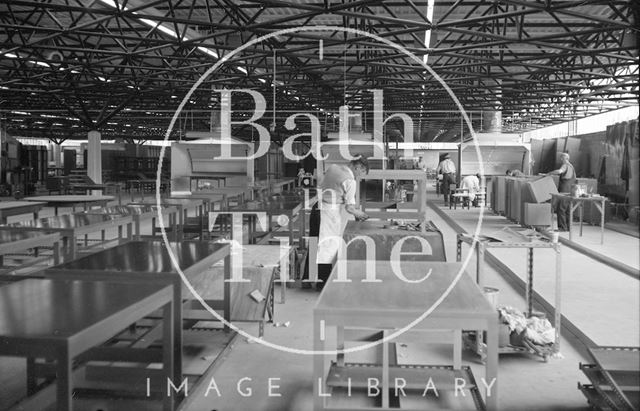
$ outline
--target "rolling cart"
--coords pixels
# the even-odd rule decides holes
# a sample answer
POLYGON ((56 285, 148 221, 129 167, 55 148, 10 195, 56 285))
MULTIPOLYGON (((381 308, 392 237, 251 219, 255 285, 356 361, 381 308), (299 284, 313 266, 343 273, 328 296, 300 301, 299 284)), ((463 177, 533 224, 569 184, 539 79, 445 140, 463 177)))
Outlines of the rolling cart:
MULTIPOLYGON (((554 343, 549 346, 540 346, 532 344, 527 341, 523 341, 523 346, 508 345, 499 347, 499 354, 517 353, 528 352, 541 357, 546 362, 549 357, 559 354, 560 346, 561 318, 561 247, 560 243, 550 241, 538 233, 528 236, 522 235, 514 230, 497 232, 495 237, 483 236, 478 236, 475 246, 477 267, 476 282, 483 289, 485 285, 484 278, 484 269, 486 249, 491 248, 503 249, 508 248, 527 248, 527 277, 525 297, 526 301, 526 316, 530 318, 533 314, 533 297, 534 249, 551 249, 555 251, 555 293, 554 316, 555 337, 554 343)), ((473 347, 479 355, 484 356, 484 343, 480 333, 476 333, 473 341, 468 334, 464 338, 467 345, 473 347)), ((459 233, 457 237, 457 246, 456 261, 462 261, 462 243, 473 245, 474 239, 473 235, 459 233)))

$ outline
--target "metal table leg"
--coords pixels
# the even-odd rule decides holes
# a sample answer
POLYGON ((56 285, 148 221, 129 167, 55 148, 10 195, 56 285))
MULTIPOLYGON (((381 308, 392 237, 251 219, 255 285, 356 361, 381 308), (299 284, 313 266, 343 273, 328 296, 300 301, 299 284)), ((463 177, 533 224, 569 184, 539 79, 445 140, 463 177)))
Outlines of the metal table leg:
POLYGON ((527 251, 528 255, 527 264, 527 282, 526 297, 527 311, 529 318, 532 314, 533 298, 533 252, 534 252, 533 248, 528 248, 527 251))

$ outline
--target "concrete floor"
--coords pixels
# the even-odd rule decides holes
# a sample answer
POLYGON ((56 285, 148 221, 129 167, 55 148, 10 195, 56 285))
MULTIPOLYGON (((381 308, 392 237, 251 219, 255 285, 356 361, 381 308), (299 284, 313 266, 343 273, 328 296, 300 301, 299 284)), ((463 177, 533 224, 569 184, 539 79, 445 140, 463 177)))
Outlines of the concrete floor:
MULTIPOLYGON (((567 246, 562 246, 562 314, 576 327, 597 345, 632 346, 640 346, 640 283, 637 278, 633 278, 567 246)), ((605 244, 600 244, 600 227, 585 226, 582 238, 574 232, 573 240, 587 248, 638 269, 640 242, 638 238, 609 230, 605 230, 605 244)), ((537 250, 534 254, 534 289, 546 300, 552 303, 555 294, 554 257, 552 250, 537 250)), ((498 250, 490 251, 522 280, 526 279, 526 250, 498 250)), ((478 221, 479 209, 449 210, 436 201, 437 206, 466 231, 473 232, 478 221)), ((505 218, 486 211, 482 223, 482 233, 489 234, 512 224, 505 218)), ((561 236, 568 239, 568 233, 561 233, 561 236)))
MULTIPOLYGON (((273 349, 242 337, 236 343, 215 374, 210 386, 217 386, 205 396, 205 389, 191 392, 189 411, 254 410, 258 411, 293 410, 298 411, 311 410, 312 368, 312 357, 273 349), (271 377, 272 396, 268 391, 271 377), (239 394, 238 383, 244 394, 239 394)), ((568 319, 592 339, 603 345, 640 345, 632 338, 638 336, 638 281, 596 265, 587 257, 565 247, 563 251, 564 290, 563 311, 568 319)), ((587 382, 578 368, 579 362, 585 362, 585 345, 569 332, 563 332, 561 347, 562 358, 552 359, 547 363, 536 357, 524 354, 501 356, 499 368, 499 406, 503 410, 588 410, 587 402, 577 388, 577 381, 587 382)), ((286 304, 275 304, 276 323, 290 322, 288 327, 267 325, 264 340, 290 348, 312 349, 311 321, 312 309, 319 294, 315 291, 292 288, 287 291, 286 304)), ((524 309, 524 300, 517 288, 489 266, 486 270, 487 284, 500 289, 499 303, 524 309)), ((426 362, 446 360, 441 351, 420 346, 407 346, 403 355, 406 361, 426 362)), ((430 212, 429 217, 443 232, 448 261, 455 261, 455 232, 445 220, 435 213, 430 212)), ((536 275, 535 285, 543 298, 548 298, 551 276, 545 274, 545 256, 536 256, 536 267, 541 267, 542 275, 536 275)), ((473 225, 474 210, 460 210, 449 212, 448 208, 444 211, 453 217, 458 224, 473 225)), ((524 256, 513 255, 500 256, 519 276, 524 274, 524 256)), ((467 351, 463 357, 463 364, 470 365, 477 376, 483 376, 483 368, 475 354, 467 351)), ((81 405, 77 408, 90 411, 121 409, 99 401, 81 405)), ((505 225, 500 218, 487 213, 485 224, 505 225)), ((253 335, 257 335, 257 324, 239 324, 242 328, 253 335)), ((40 216, 53 215, 53 210, 45 208, 40 216)), ((147 402, 141 409, 160 409, 147 402)), ((607 232, 608 247, 615 252, 619 247, 612 246, 607 232)), ((473 259, 466 271, 474 273, 473 259)), ((20 218, 10 217, 9 223, 20 218)), ((628 262, 633 265, 634 259, 629 257, 628 262)), ((463 409, 455 404, 453 409, 463 409)))
MULTIPOLYGON (((314 380, 312 376, 312 357, 278 351, 243 339, 239 341, 214 377, 221 393, 219 397, 211 390, 209 397, 197 396, 188 411, 235 410, 311 410, 311 391, 314 380), (241 387, 250 385, 254 391, 250 397, 244 397, 237 393, 237 382, 243 378, 252 378, 241 387), (268 378, 281 378, 277 382, 281 396, 268 396, 268 378)), ((585 346, 574 336, 565 331, 561 343, 562 358, 552 359, 547 364, 535 357, 527 355, 517 355, 501 356, 499 370, 499 405, 502 410, 577 410, 588 409, 587 402, 577 388, 577 381, 587 382, 578 368, 579 362, 585 362, 585 346)), ((291 289, 288 293, 286 305, 276 304, 276 322, 291 322, 290 327, 268 327, 264 338, 271 343, 309 349, 311 345, 311 319, 312 309, 318 294, 309 290, 291 289)), ((488 284, 500 289, 499 303, 524 308, 524 298, 501 276, 489 267, 486 272, 488 284)), ((448 261, 455 261, 455 231, 438 215, 430 213, 430 217, 443 232, 448 261)), ((423 347, 410 347, 407 360, 428 361, 439 356, 423 347)), ((466 352, 463 358, 464 363, 473 367, 475 375, 482 375, 482 367, 473 353, 466 352)), ((633 307, 621 309, 619 316, 628 316, 633 307)), ((472 262, 466 271, 473 273, 475 269, 472 262)), ((256 327, 248 326, 247 330, 256 331, 256 327)))

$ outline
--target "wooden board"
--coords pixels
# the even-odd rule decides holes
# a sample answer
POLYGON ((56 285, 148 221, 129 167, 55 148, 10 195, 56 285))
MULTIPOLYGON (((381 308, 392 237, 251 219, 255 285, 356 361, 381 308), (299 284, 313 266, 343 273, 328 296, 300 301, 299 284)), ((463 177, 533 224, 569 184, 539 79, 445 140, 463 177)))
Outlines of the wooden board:
POLYGON ((528 194, 532 200, 536 203, 542 203, 546 202, 550 200, 552 194, 557 194, 558 192, 556 185, 552 177, 545 177, 532 181, 527 182, 526 186, 529 192, 528 194))
MULTIPOLYGON (((242 250, 243 278, 250 282, 235 282, 231 284, 231 321, 263 321, 272 289, 275 276, 274 270, 279 264, 279 245, 243 245, 242 250), (257 289, 266 298, 262 302, 257 302, 248 294, 257 289)), ((207 276, 208 280, 206 284, 201 284, 201 294, 204 299, 214 297, 222 288, 222 266, 215 265, 209 270, 212 275, 207 276)), ((232 253, 232 265, 235 264, 232 253)))

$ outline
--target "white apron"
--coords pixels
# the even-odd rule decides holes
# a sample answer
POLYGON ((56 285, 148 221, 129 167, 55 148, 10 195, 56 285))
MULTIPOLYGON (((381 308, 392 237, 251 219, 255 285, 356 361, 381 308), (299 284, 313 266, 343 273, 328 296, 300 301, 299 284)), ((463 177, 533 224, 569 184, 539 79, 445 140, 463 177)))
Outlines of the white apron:
POLYGON ((341 244, 344 231, 350 215, 345 209, 343 204, 333 206, 330 204, 322 204, 321 212, 317 259, 316 264, 333 264, 341 244))

